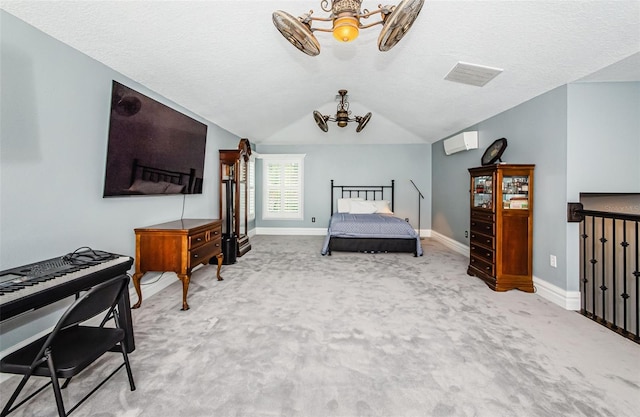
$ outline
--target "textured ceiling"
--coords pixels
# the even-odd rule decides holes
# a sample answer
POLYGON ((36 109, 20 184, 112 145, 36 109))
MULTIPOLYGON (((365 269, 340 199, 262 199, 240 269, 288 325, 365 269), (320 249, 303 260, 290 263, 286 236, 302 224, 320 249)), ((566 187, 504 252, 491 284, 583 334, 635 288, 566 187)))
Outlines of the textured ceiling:
MULTIPOLYGON (((271 12, 280 9, 297 16, 314 9, 314 16, 326 16, 317 1, 0 1, 4 10, 238 136, 263 144, 362 143, 432 143, 564 84, 577 81, 640 81, 640 1, 427 1, 410 31, 392 50, 383 53, 376 49, 380 26, 362 30, 358 40, 348 44, 337 43, 328 33, 315 32, 321 46, 320 56, 308 57, 289 44, 272 25, 271 12), (312 110, 335 115, 337 90, 347 88, 352 115, 374 114, 364 131, 356 133, 353 123, 343 129, 330 122, 328 134, 319 130, 313 121, 312 110), (458 61, 503 69, 502 73, 482 88, 443 79, 458 61)), ((380 2, 364 0, 362 7, 373 10, 380 2)))

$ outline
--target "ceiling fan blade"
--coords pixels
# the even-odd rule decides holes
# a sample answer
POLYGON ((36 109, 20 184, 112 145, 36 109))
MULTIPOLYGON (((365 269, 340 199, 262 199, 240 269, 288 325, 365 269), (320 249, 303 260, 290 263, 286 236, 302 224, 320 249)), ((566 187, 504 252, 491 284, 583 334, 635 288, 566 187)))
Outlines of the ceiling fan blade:
POLYGON ((356 129, 356 132, 358 132, 362 131, 369 121, 372 115, 371 111, 370 113, 369 111, 366 115, 360 118, 358 118, 358 125, 356 129))
POLYGON ((326 132, 328 131, 328 125, 325 118, 319 111, 315 110, 313 113, 314 119, 319 128, 323 131, 326 132))
POLYGON ((309 26, 299 20, 288 13, 280 10, 273 12, 272 17, 273 22, 276 27, 285 38, 298 49, 308 55, 315 56, 320 53, 320 45, 319 43, 313 34, 309 26))
POLYGON ((388 51, 400 41, 411 27, 418 15, 424 3, 424 0, 403 0, 391 13, 386 19, 378 39, 378 47, 380 51, 388 51))

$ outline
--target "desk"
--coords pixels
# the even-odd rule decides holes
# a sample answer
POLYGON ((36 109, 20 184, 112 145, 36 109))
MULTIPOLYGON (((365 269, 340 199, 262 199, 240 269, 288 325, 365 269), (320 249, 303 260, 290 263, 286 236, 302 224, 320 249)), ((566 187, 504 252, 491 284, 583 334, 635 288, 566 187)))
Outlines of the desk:
POLYGON ((171 271, 176 273, 183 285, 183 301, 182 310, 188 310, 187 296, 191 273, 194 267, 200 264, 208 264, 213 257, 217 258, 218 267, 217 272, 217 279, 221 282, 220 270, 223 259, 221 248, 221 234, 222 220, 216 219, 184 219, 135 229, 136 242, 135 272, 132 278, 138 297, 138 301, 132 308, 140 307, 142 300, 140 281, 145 273, 151 271, 171 271))

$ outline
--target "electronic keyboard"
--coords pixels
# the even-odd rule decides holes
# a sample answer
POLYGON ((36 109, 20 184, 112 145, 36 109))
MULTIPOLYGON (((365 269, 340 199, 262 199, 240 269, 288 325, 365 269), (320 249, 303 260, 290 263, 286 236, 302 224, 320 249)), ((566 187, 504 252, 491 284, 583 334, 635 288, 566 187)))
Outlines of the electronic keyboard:
MULTIPOLYGON (((133 258, 87 248, 60 257, 6 270, 0 272, 0 322, 28 311, 40 308, 78 293, 107 280, 127 273, 133 263, 133 258)), ((127 344, 129 350, 133 351, 133 337, 128 292, 124 292, 126 300, 122 300, 119 309, 121 326, 128 332, 127 344)))

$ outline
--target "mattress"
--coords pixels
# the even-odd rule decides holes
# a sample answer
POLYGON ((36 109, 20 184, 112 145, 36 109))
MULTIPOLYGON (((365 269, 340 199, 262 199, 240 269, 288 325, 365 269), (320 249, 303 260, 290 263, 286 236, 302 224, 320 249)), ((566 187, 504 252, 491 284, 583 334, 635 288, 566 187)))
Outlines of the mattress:
POLYGON ((329 244, 331 237, 349 238, 404 239, 415 239, 416 243, 416 254, 421 257, 423 253, 420 241, 419 234, 413 229, 409 223, 399 218, 389 214, 366 214, 334 213, 331 218, 327 234, 325 238, 321 254, 326 255, 329 251, 329 244))

